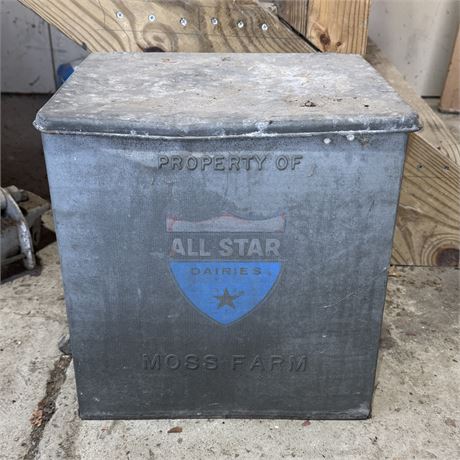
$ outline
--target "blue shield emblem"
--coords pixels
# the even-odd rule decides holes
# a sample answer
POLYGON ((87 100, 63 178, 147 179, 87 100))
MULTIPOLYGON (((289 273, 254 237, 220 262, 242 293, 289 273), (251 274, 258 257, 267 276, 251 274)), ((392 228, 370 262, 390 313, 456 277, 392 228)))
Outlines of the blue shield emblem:
POLYGON ((189 302, 202 313, 222 325, 228 325, 244 317, 268 297, 276 284, 282 269, 282 263, 279 257, 280 245, 279 233, 284 232, 284 216, 261 220, 245 220, 226 214, 206 221, 196 222, 185 221, 175 218, 167 217, 167 231, 172 232, 170 270, 181 292, 189 302))

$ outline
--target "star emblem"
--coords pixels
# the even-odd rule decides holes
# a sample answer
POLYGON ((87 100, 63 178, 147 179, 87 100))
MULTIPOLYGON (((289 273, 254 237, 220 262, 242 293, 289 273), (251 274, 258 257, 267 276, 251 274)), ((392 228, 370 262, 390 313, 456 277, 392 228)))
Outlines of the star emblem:
POLYGON ((228 306, 234 309, 236 308, 233 302, 234 300, 242 295, 242 293, 234 295, 230 295, 230 294, 227 289, 225 287, 223 295, 219 296, 213 296, 220 301, 219 302, 218 308, 221 308, 225 306, 228 306))

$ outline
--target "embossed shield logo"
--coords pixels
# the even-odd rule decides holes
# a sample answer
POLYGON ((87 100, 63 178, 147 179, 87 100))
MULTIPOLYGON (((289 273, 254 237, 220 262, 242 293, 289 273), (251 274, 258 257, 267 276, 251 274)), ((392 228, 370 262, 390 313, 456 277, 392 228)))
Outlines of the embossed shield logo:
POLYGON ((167 231, 170 235, 170 268, 178 286, 187 300, 203 314, 223 325, 228 325, 244 317, 268 297, 276 284, 282 269, 282 262, 280 257, 281 239, 285 226, 285 216, 281 215, 266 219, 253 220, 243 219, 229 214, 225 214, 208 220, 195 222, 168 217, 166 223, 167 231))

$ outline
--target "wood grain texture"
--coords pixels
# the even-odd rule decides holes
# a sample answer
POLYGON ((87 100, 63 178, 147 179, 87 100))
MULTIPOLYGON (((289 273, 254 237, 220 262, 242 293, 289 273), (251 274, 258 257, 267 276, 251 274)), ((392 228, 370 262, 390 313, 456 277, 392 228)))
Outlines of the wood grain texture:
POLYGON ((284 20, 295 30, 305 37, 307 33, 308 5, 309 0, 279 0, 277 3, 277 10, 278 16, 284 20))
POLYGON ((459 28, 447 76, 441 98, 439 108, 441 111, 458 113, 460 110, 460 30, 459 28))
POLYGON ((420 136, 412 134, 409 139, 393 246, 392 263, 396 265, 455 266, 459 265, 460 235, 460 173, 458 165, 448 159, 433 153, 432 147, 420 136))
POLYGON ((365 54, 367 45, 368 18, 369 14, 370 0, 282 0, 279 4, 279 12, 280 16, 321 51, 344 53, 350 53, 365 54))
POLYGON ((419 97, 393 65, 388 61, 374 44, 370 43, 366 58, 389 82, 407 103, 411 105, 419 114, 424 127, 420 132, 409 134, 406 159, 392 253, 392 263, 396 265, 423 265, 432 266, 453 265, 458 266, 460 246, 460 145, 436 113, 419 97))
POLYGON ((256 1, 246 0, 194 0, 188 1, 182 0, 129 1, 117 0, 19 0, 55 26, 70 38, 91 51, 173 51, 196 52, 312 52, 312 47, 308 43, 279 21, 275 15, 260 6, 256 1), (212 18, 217 18, 218 25, 211 24, 212 18), (180 24, 183 18, 187 21, 186 25, 180 24), (238 28, 238 22, 242 22, 243 26, 238 28), (266 30, 261 29, 263 24, 267 26, 266 30))
POLYGON ((366 53, 369 9, 370 0, 309 0, 308 5, 307 33, 306 38, 322 51, 364 54, 366 53))

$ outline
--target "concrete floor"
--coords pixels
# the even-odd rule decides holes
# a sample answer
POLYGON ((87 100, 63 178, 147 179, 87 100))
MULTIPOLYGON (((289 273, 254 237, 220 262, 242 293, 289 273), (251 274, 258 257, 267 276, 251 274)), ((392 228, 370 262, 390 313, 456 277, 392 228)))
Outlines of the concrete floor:
MULTIPOLYGON (((78 419, 73 369, 70 358, 58 351, 58 341, 67 329, 57 247, 53 239, 52 214, 48 213, 44 220, 49 231, 39 254, 40 266, 31 273, 15 273, 14 266, 2 283, 0 294, 0 459, 158 459, 256 458, 355 459, 460 459, 460 421, 458 387, 459 370, 459 271, 454 268, 394 268, 389 281, 372 418, 364 421, 211 420, 85 421, 78 419), (182 427, 181 433, 167 433, 172 427, 182 427)), ((3 183, 18 185, 47 197, 47 188, 38 136, 30 126, 33 110, 44 100, 10 97, 3 105, 8 120, 3 116, 2 161, 3 183), (26 124, 21 130, 15 122, 26 124)), ((457 127, 459 120, 450 116, 457 127)))

